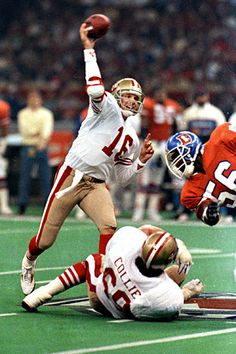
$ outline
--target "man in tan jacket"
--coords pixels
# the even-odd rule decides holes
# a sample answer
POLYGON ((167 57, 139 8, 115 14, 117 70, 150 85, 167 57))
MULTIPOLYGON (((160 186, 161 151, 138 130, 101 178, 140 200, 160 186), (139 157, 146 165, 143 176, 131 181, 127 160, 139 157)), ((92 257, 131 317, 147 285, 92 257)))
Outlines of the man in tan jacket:
POLYGON ((48 109, 42 106, 42 98, 40 92, 36 90, 32 90, 28 93, 27 100, 27 106, 23 109, 19 111, 17 119, 18 121, 18 127, 22 140, 22 146, 20 155, 21 159, 20 170, 20 176, 18 196, 18 200, 19 214, 22 215, 24 214, 28 205, 29 199, 31 176, 33 168, 36 164, 38 168, 42 201, 45 204, 51 188, 51 171, 48 160, 48 152, 47 150, 48 142, 53 131, 54 120, 53 113, 48 109))

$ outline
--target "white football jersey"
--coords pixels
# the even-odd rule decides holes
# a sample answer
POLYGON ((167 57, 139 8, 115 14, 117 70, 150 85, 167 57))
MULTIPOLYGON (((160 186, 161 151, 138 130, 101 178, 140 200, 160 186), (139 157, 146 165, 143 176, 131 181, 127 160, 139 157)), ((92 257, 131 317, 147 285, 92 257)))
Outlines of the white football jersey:
POLYGON ((136 258, 140 255, 142 246, 147 236, 140 230, 134 227, 126 226, 118 230, 107 244, 104 267, 104 271, 99 277, 96 289, 97 296, 110 313, 116 318, 125 318, 131 313, 137 318, 158 318, 164 315, 175 313, 180 310, 183 304, 183 295, 181 290, 177 284, 169 278, 165 272, 158 277, 148 277, 143 275, 139 270, 135 263, 136 258))
POLYGON ((65 164, 83 173, 102 180, 107 181, 113 171, 117 181, 123 184, 128 183, 134 174, 142 170, 138 164, 138 159, 140 144, 137 134, 133 126, 133 122, 131 117, 124 120, 119 106, 112 94, 104 90, 99 68, 97 64, 95 50, 85 50, 85 61, 87 89, 90 99, 88 114, 81 126, 77 137, 74 141, 65 159, 65 164), (100 91, 100 97, 96 96, 100 91))
POLYGON ((130 123, 128 118, 125 122, 122 116, 121 111, 115 99, 112 94, 106 92, 106 95, 103 99, 103 105, 100 113, 95 113, 90 106, 88 115, 81 125, 78 136, 74 141, 66 157, 65 162, 74 169, 77 169, 88 175, 105 180, 107 180, 115 164, 121 162, 125 165, 131 164, 138 156, 139 150, 139 139, 134 129, 130 123))

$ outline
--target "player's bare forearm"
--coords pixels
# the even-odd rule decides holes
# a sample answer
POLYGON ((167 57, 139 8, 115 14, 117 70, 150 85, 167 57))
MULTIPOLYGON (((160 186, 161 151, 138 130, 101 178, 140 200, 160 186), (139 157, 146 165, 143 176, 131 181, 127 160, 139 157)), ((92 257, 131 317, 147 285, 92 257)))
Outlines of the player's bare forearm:
POLYGON ((148 133, 142 144, 140 152, 139 159, 142 163, 146 163, 152 157, 154 153, 154 151, 151 139, 151 135, 152 134, 148 133))
POLYGON ((94 48, 95 42, 95 40, 88 37, 88 33, 89 27, 86 27, 86 25, 84 22, 80 27, 80 38, 82 43, 84 47, 84 49, 90 49, 94 48))

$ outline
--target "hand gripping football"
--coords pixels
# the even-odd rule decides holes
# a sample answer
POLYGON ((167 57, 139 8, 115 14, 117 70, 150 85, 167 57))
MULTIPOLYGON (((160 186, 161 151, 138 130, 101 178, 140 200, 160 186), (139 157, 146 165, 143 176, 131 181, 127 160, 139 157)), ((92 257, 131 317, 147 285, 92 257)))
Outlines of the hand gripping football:
POLYGON ((102 14, 95 14, 90 16, 84 21, 89 29, 88 33, 88 37, 94 39, 98 39, 105 35, 107 32, 109 28, 111 23, 110 19, 106 16, 102 14))

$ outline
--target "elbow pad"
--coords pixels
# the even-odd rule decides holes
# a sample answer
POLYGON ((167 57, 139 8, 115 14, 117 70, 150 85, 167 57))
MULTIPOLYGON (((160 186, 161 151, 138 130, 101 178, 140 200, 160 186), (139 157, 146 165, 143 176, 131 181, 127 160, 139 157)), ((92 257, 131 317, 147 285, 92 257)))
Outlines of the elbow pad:
POLYGON ((92 99, 102 98, 105 92, 105 89, 102 81, 101 78, 97 77, 91 77, 88 82, 86 87, 87 91, 87 93, 91 98, 92 99))

